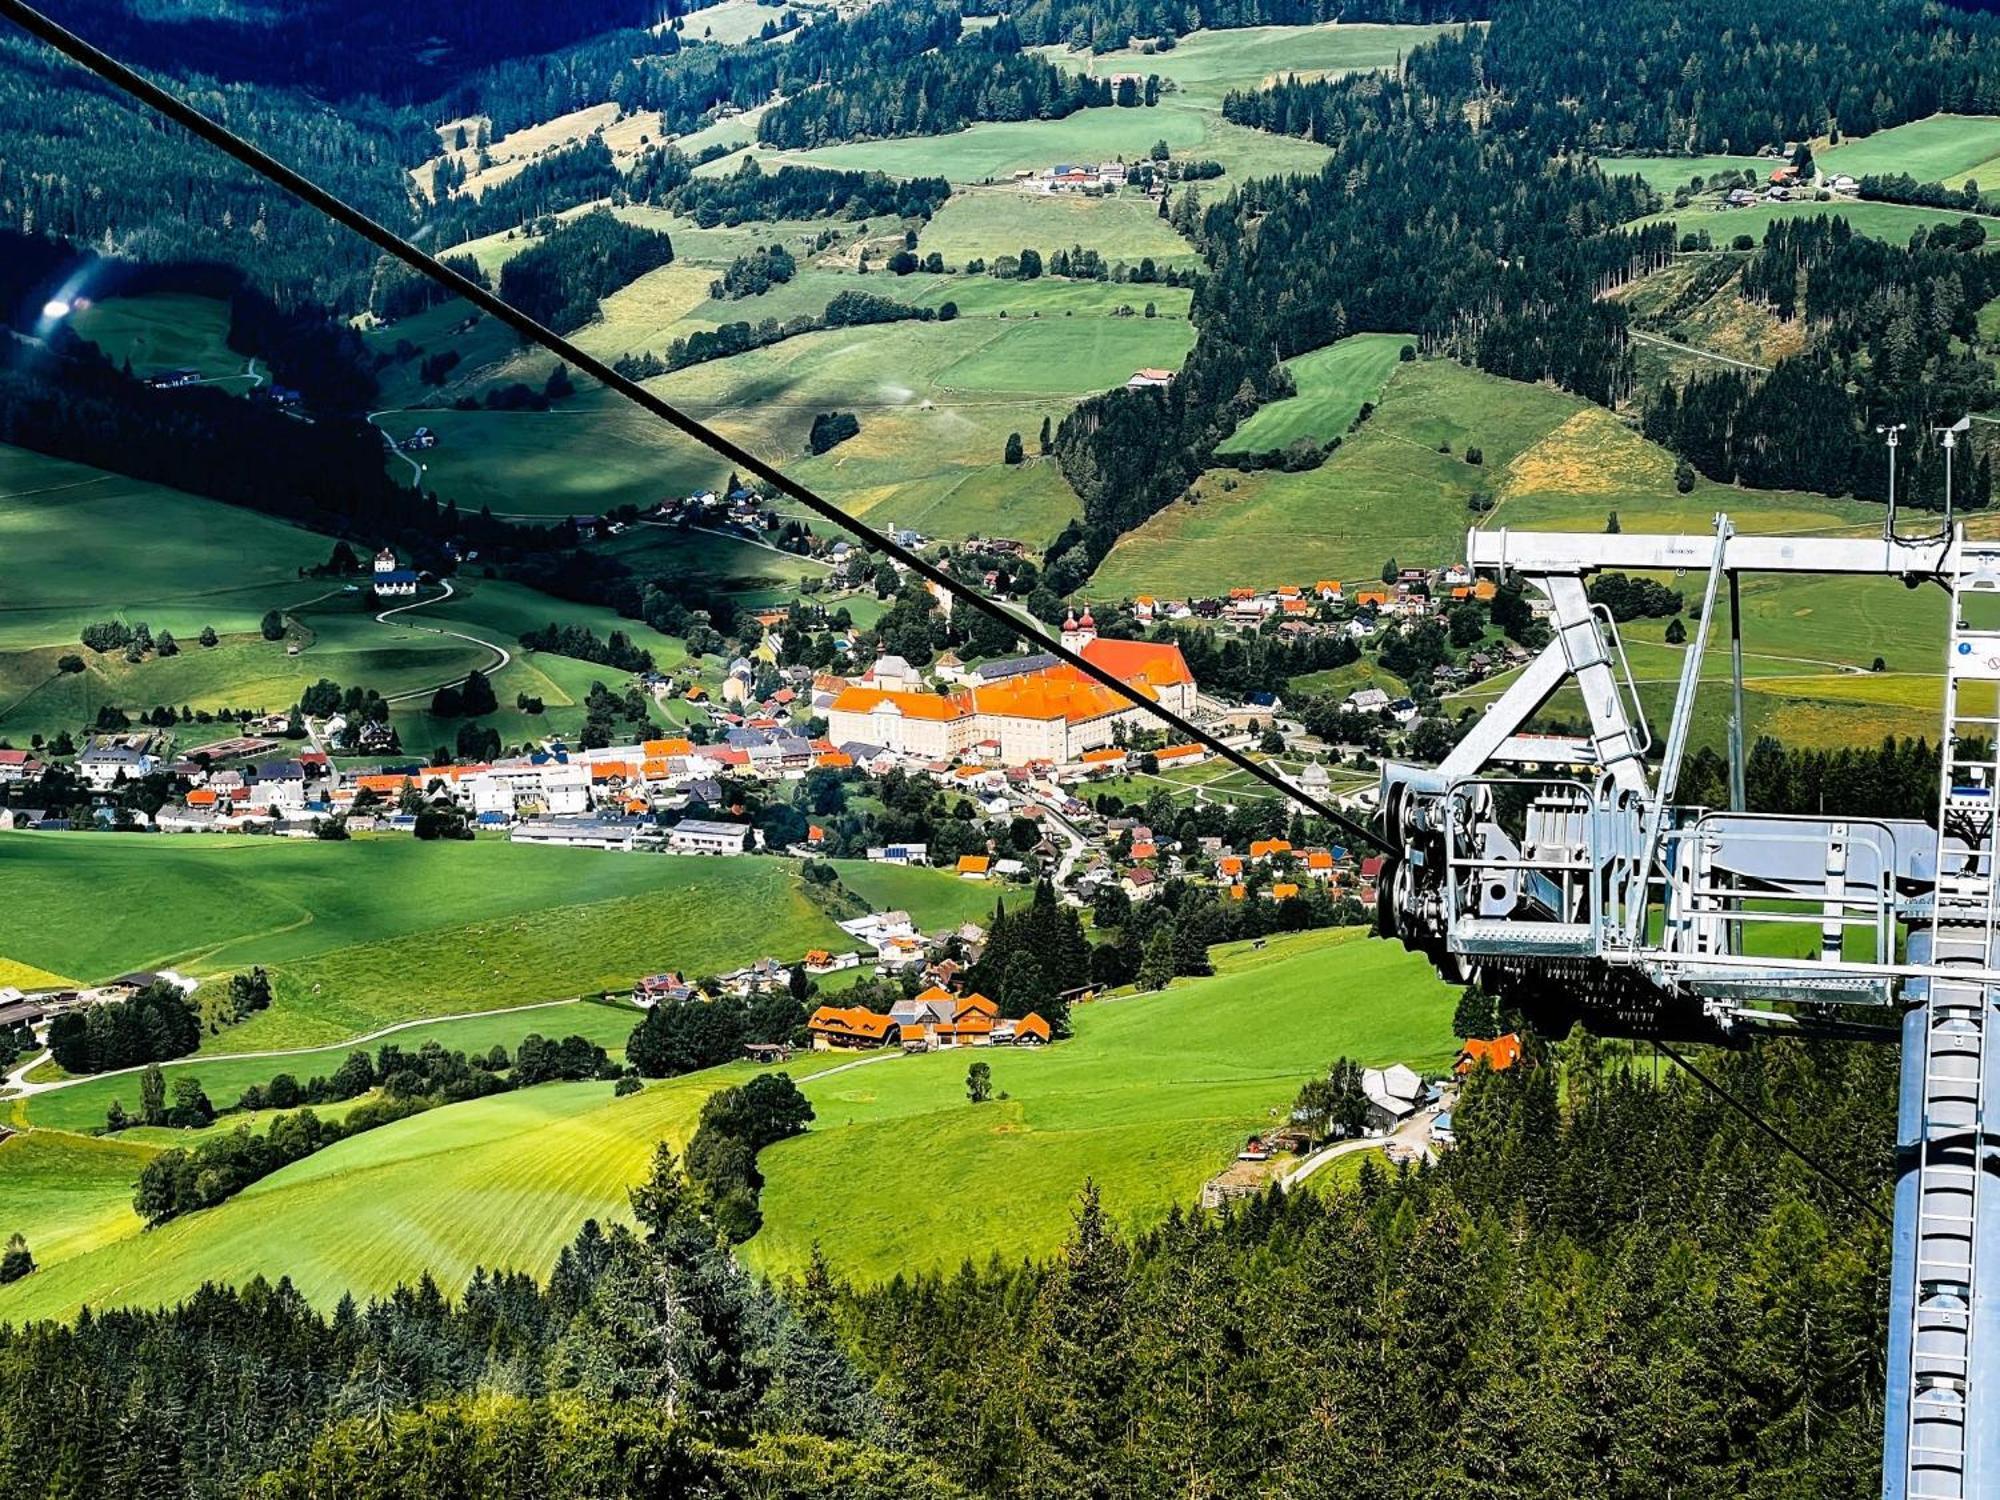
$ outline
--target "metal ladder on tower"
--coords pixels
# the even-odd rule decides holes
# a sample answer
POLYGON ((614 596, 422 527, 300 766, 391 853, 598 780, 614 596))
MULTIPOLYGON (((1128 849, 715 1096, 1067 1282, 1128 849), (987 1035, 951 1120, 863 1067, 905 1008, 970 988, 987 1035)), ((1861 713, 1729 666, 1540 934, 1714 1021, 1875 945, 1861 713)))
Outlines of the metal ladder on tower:
MULTIPOLYGON (((1910 1352, 1906 1495, 1911 1500, 1969 1500, 1996 1477, 1972 1474, 1975 1412, 1973 1346, 1982 1178, 1985 1163, 1987 1043, 1997 996, 1976 979, 1933 978, 1927 985, 1922 1035, 1922 1125, 1917 1147, 1915 1273, 1910 1352)), ((2000 829, 2000 710, 1991 699, 2000 689, 2000 548, 1967 547, 1953 576, 1941 761, 1936 876, 1930 937, 1932 964, 1990 970, 1995 959, 2000 829), (1994 612, 1995 628, 1974 627, 1968 609, 1984 604, 1994 612), (1980 700, 1969 710, 1960 695, 1971 684, 1980 700)))

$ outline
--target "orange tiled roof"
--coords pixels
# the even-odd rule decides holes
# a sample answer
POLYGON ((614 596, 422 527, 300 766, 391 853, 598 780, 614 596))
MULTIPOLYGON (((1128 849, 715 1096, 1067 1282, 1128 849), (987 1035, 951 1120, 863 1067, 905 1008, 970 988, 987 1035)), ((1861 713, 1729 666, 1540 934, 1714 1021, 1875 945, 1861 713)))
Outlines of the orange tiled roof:
POLYGON ((356 783, 357 790, 366 790, 381 794, 397 795, 401 793, 410 783, 410 778, 405 774, 392 774, 364 775, 357 778, 356 783))
POLYGON ((1247 887, 1239 883, 1232 885, 1229 889, 1230 899, 1238 901, 1245 900, 1247 893, 1247 887))
POLYGON ((850 768, 855 764, 852 756, 838 751, 824 751, 817 756, 816 763, 821 768, 843 769, 850 768))
POLYGON ((1461 1074, 1471 1072, 1484 1062, 1495 1071, 1503 1071, 1514 1065, 1522 1056, 1522 1046, 1518 1034, 1510 1033, 1491 1040, 1473 1038, 1464 1042, 1456 1069, 1461 1074))
POLYGON ((1030 1012, 1015 1023, 1015 1036, 1017 1040, 1031 1035, 1045 1042, 1050 1040, 1052 1035, 1049 1023, 1037 1013, 1030 1012))
POLYGON ((1129 682, 1139 679, 1155 685, 1192 684, 1193 677, 1178 646, 1168 643, 1116 640, 1100 637, 1087 643, 1081 653, 1087 661, 1129 682))
POLYGON ((1288 840, 1278 838, 1253 841, 1250 846, 1250 855, 1254 860, 1291 851, 1292 846, 1288 840))
POLYGON ((820 1006, 808 1022, 808 1030, 825 1034, 871 1040, 883 1040, 894 1025, 888 1016, 872 1012, 863 1007, 820 1006))
POLYGON ((632 769, 629 763, 622 761, 605 761, 594 763, 591 767, 592 781, 602 781, 614 778, 623 779, 631 779, 632 769))
POLYGON ((1111 747, 1105 747, 1084 752, 1079 759, 1083 763, 1103 763, 1124 760, 1127 753, 1122 749, 1111 747))
POLYGON ((946 695, 888 690, 850 685, 839 692, 830 706, 832 712, 871 713, 886 704, 908 718, 944 722, 964 717, 971 709, 962 694, 946 695))
POLYGON ((217 802, 218 798, 216 791, 208 788, 199 788, 189 792, 186 799, 187 804, 191 807, 199 807, 212 806, 217 802))
POLYGON ((974 992, 959 1002, 954 1016, 954 1020, 960 1020, 969 1013, 982 1014, 990 1018, 998 1015, 999 1007, 997 1003, 982 994, 974 992))
POLYGON ((1187 743, 1168 747, 1157 752, 1155 758, 1157 762, 1163 763, 1171 760, 1189 757, 1199 757, 1207 754, 1206 747, 1198 743, 1187 743))
POLYGON ((642 764, 642 774, 649 780, 666 778, 671 772, 668 759, 656 757, 646 759, 642 764))
POLYGON ((692 753, 694 746, 692 740, 684 737, 671 737, 644 741, 642 745, 642 756, 648 759, 663 758, 692 753))
POLYGON ((988 872, 991 862, 989 856, 973 855, 960 856, 956 869, 962 874, 984 874, 988 872))
POLYGON ((1221 856, 1218 862, 1218 872, 1223 875, 1238 875, 1242 873, 1244 866, 1243 857, 1232 855, 1221 856))
POLYGON ((1271 895, 1274 900, 1281 900, 1299 896, 1300 888, 1296 883, 1286 882, 1280 882, 1273 885, 1270 889, 1271 895))
POLYGON ((820 949, 808 950, 805 956, 805 962, 810 965, 822 966, 831 961, 831 955, 828 950, 820 949))
POLYGON ((1333 860, 1330 852, 1325 850, 1311 850, 1306 853, 1306 864, 1309 869, 1316 870, 1331 870, 1333 866, 1333 860))

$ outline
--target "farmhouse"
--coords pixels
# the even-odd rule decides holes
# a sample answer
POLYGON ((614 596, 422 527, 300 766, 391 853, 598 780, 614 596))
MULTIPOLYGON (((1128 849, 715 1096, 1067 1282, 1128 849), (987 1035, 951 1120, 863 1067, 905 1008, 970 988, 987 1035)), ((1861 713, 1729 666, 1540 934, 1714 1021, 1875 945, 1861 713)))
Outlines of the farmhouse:
POLYGON ((898 1040, 901 1030, 888 1016, 870 1011, 863 1007, 840 1007, 823 1005, 814 1012, 807 1025, 814 1050, 858 1050, 876 1047, 898 1040))
POLYGON ((1164 389, 1171 385, 1175 377, 1175 371, 1148 367, 1137 371, 1128 379, 1127 387, 1131 389, 1164 389))
POLYGON ((46 768, 28 751, 13 749, 0 749, 0 784, 21 783, 38 779, 46 768))
POLYGON ((154 751, 152 736, 141 734, 93 737, 76 761, 76 771, 93 790, 107 790, 121 778, 137 780, 153 774, 161 768, 162 760, 154 751))

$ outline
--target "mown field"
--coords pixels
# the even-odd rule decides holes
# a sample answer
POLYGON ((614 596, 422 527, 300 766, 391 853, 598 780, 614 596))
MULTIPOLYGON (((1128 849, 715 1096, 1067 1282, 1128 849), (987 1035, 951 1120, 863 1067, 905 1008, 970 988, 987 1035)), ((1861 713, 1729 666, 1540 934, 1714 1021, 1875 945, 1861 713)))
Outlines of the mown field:
POLYGON ((1081 1179, 1095 1178, 1113 1215, 1131 1226, 1155 1219, 1170 1204, 1192 1200, 1202 1181, 1227 1165, 1243 1137, 1280 1119, 1301 1080, 1344 1054, 1374 1065, 1400 1060, 1421 1068, 1442 1069, 1456 1048, 1448 1027, 1454 995, 1418 957, 1352 932, 1322 932, 1217 950, 1219 977, 1078 1009, 1075 1041, 1040 1053, 996 1052, 990 1059, 997 1099, 982 1107, 965 1101, 966 1055, 943 1052, 849 1072, 808 1086, 819 1116, 812 1131, 764 1154, 766 1229, 746 1247, 752 1267, 769 1272, 799 1271, 816 1243, 843 1274, 866 1280, 955 1267, 962 1260, 1047 1255, 1061 1243, 1081 1179))
MULTIPOLYGON (((668 670, 686 661, 684 644, 601 608, 562 602, 517 584, 471 577, 455 580, 455 595, 380 619, 363 586, 299 575, 327 559, 331 539, 255 513, 19 449, 0 448, 0 549, 7 561, 8 592, 0 600, 0 736, 25 745, 32 735, 84 731, 104 705, 282 712, 320 678, 409 698, 393 705, 395 724, 413 755, 452 741, 458 723, 433 721, 427 712, 431 690, 512 652, 512 662, 493 679, 501 710, 487 719, 509 746, 578 730, 590 682, 622 685, 624 674, 596 664, 520 651, 517 636, 557 619, 586 626, 601 636, 621 629, 668 670), (120 651, 99 655, 80 646, 83 626, 108 618, 175 635, 180 654, 128 664, 120 651), (288 634, 276 642, 263 640, 258 623, 269 609, 285 615, 288 634), (543 700, 544 714, 523 714, 513 707, 518 693, 543 700), (61 672, 61 657, 80 656, 83 672, 61 672), (220 635, 212 649, 197 644, 207 625, 220 635)), ((773 553, 706 537, 686 542, 687 566, 658 565, 662 575, 766 573, 773 553)), ((792 585, 817 565, 788 558, 782 571, 792 585)), ((177 733, 189 744, 222 731, 191 723, 177 733)))
MULTIPOLYGON (((168 964, 196 975, 222 975, 262 963, 272 971, 277 1000, 269 1010, 207 1042, 204 1055, 330 1045, 398 1021, 481 1011, 629 985, 637 975, 671 967, 702 975, 768 954, 788 958, 843 939, 828 916, 808 900, 794 864, 772 858, 724 860, 530 848, 491 838, 451 845, 385 837, 332 845, 223 836, 130 837, 68 834, 0 834, 0 906, 10 913, 3 955, 87 981, 168 964), (117 923, 98 919, 107 910, 125 914, 117 923)), ((992 894, 941 872, 911 872, 895 899, 921 920, 939 925, 989 914, 992 894)))
POLYGON ((1908 174, 1920 182, 1943 182, 1956 188, 1969 178, 2000 186, 2000 171, 1993 165, 2000 156, 2000 120, 1987 116, 1938 114, 1822 149, 1816 153, 1823 170, 1855 176, 1908 174))
POLYGON ((1176 90, 1167 99, 1217 109, 1227 92, 1256 90, 1289 76, 1308 79, 1363 69, 1396 70, 1411 50, 1459 27, 1455 25, 1387 25, 1333 22, 1307 26, 1265 26, 1193 32, 1179 38, 1170 52, 1150 52, 1129 48, 1087 57, 1059 48, 1041 49, 1053 61, 1100 77, 1122 72, 1152 73, 1172 82, 1176 90))
MULTIPOLYGON (((955 323, 878 325, 813 334, 657 379, 660 392, 772 462, 792 468, 851 513, 947 536, 1001 530, 1043 541, 1079 512, 1078 500, 1052 463, 1002 464, 1008 433, 1021 432, 1032 456, 1042 420, 1059 421, 1080 398, 1122 383, 1141 366, 1177 367, 1192 341, 1187 290, 1158 285, 946 274, 859 274, 852 253, 854 238, 815 259, 808 241, 824 224, 700 230, 655 210, 625 208, 622 216, 671 233, 681 259, 606 297, 602 317, 577 336, 600 357, 664 350, 673 339, 731 322, 816 316, 842 291, 861 290, 925 308, 956 306, 955 323), (734 256, 771 242, 787 244, 802 261, 798 276, 758 297, 718 300, 708 286, 734 256), (815 414, 855 411, 863 435, 822 458, 805 457, 805 438, 815 414)), ((641 506, 722 483, 728 469, 700 446, 592 387, 547 412, 458 412, 419 405, 510 380, 545 381, 552 363, 433 313, 371 335, 385 349, 404 337, 429 352, 457 348, 464 357, 440 388, 421 388, 412 358, 398 367, 395 388, 403 404, 378 419, 399 440, 422 424, 439 434, 439 446, 418 456, 426 484, 466 508, 524 517, 595 513, 629 503, 641 506)), ((975 256, 1084 246, 1132 264, 1149 254, 1161 265, 1191 260, 1192 251, 1140 198, 1082 208, 1077 200, 1035 199, 1000 189, 953 198, 918 241, 958 269, 975 256)))
POLYGON ((8 582, 0 603, 0 734, 25 745, 30 735, 83 730, 104 704, 282 710, 321 675, 391 693, 436 685, 480 664, 487 654, 466 643, 374 623, 361 595, 345 595, 339 582, 300 577, 300 569, 325 562, 331 540, 276 520, 169 489, 17 449, 0 448, 0 547, 8 582), (96 654, 78 643, 84 625, 112 618, 174 634, 181 654, 128 665, 121 653, 96 654), (264 613, 276 609, 292 620, 286 640, 265 641, 257 628, 264 613), (83 659, 82 673, 63 673, 58 660, 73 653, 83 659), (213 649, 197 644, 201 630, 212 625, 221 639, 213 649))
POLYGON ((1297 384, 1296 395, 1261 407, 1226 440, 1221 451, 1255 453, 1286 446, 1302 438, 1320 444, 1345 433, 1364 403, 1376 401, 1410 337, 1393 334, 1359 334, 1284 362, 1297 384))
MULTIPOLYGON (((1217 950, 1222 976, 1079 1010, 1074 1041, 1039 1053, 980 1053, 1009 1097, 976 1108, 964 1101, 965 1053, 883 1060, 818 1078, 846 1058, 799 1057, 789 1067, 819 1112, 811 1133, 765 1156, 767 1228, 747 1249, 758 1270, 795 1270, 816 1238, 845 1273, 873 1279, 990 1255, 1043 1254, 1060 1243, 1082 1178, 1094 1177, 1121 1221, 1151 1222, 1229 1162, 1235 1145, 1287 1106, 1300 1081, 1341 1054, 1439 1068, 1451 1058, 1450 993, 1418 958, 1351 932, 1275 938, 1265 950, 1217 950)), ((429 1274, 453 1291, 479 1266, 507 1265, 543 1275, 585 1218, 629 1220, 625 1190, 641 1177, 656 1139, 685 1144, 706 1094, 751 1073, 736 1064, 613 1099, 608 1084, 553 1085, 431 1112, 338 1145, 263 1181, 232 1202, 138 1236, 118 1176, 132 1165, 99 1156, 115 1144, 36 1133, 0 1148, 68 1154, 91 1189, 67 1209, 38 1210, 34 1188, 0 1204, 56 1246, 37 1275, 0 1293, 0 1319, 69 1315, 82 1305, 169 1300, 207 1281, 286 1275, 320 1305, 429 1274)))
POLYGON ((1743 155, 1662 156, 1634 155, 1599 158, 1597 164, 1605 176, 1635 175, 1641 177, 1656 191, 1668 197, 1698 177, 1707 188, 1720 175, 1736 176, 1749 169, 1764 177, 1779 164, 1768 158, 1743 155))

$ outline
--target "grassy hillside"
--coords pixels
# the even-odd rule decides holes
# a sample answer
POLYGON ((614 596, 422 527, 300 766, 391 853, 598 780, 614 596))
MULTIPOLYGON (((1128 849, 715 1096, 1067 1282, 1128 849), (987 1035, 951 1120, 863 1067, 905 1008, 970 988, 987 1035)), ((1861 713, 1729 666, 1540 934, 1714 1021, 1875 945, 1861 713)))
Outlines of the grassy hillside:
POLYGON ((1684 231, 1706 230, 1719 245, 1745 234, 1760 242, 1771 223, 1783 219, 1838 216, 1846 221, 1856 233, 1894 243, 1905 243, 1914 230, 1942 224, 1956 225, 1966 216, 1963 211, 1854 200, 1769 202, 1761 201, 1746 207, 1719 211, 1709 202, 1699 202, 1680 212, 1670 207, 1652 216, 1634 222, 1639 226, 1670 221, 1684 231))
POLYGON ((226 301, 192 294, 157 293, 141 297, 118 297, 93 301, 74 310, 68 324, 80 338, 98 345, 113 363, 130 365, 133 373, 142 377, 172 369, 195 368, 207 382, 227 383, 230 389, 249 389, 259 378, 247 373, 245 356, 228 347, 229 309, 226 301))
POLYGON ((465 643, 373 624, 360 596, 345 595, 339 582, 299 577, 300 568, 325 562, 331 540, 283 522, 126 477, 0 446, 0 555, 6 559, 7 586, 0 600, 0 733, 24 744, 30 734, 85 728, 103 703, 283 709, 320 675, 393 692, 441 682, 478 664, 485 654, 465 643), (112 618, 147 622, 155 634, 170 630, 183 648, 179 656, 127 664, 121 654, 97 655, 78 646, 79 631, 92 621, 112 618), (263 641, 257 624, 273 608, 293 617, 295 626, 285 641, 263 641), (58 659, 74 652, 86 663, 82 674, 61 674, 58 659), (222 637, 215 648, 200 648, 196 638, 209 625, 222 637))
POLYGON ((1638 175, 1657 191, 1668 197, 1698 176, 1707 186, 1719 175, 1753 170, 1764 176, 1777 165, 1768 158, 1742 155, 1664 156, 1638 156, 1599 157, 1598 166, 1606 176, 1638 175))
POLYGON ((1407 565, 1437 565, 1461 556, 1465 530, 1478 519, 1466 503, 1478 491, 1495 498, 1483 526, 1601 530, 1613 509, 1626 529, 1707 530, 1714 511, 1726 508, 1744 529, 1787 531, 1879 524, 1879 509, 1823 497, 1735 490, 1702 482, 1686 497, 1675 492, 1672 458, 1599 407, 1551 389, 1502 380, 1445 360, 1395 366, 1375 415, 1318 470, 1295 474, 1212 471, 1199 482, 1199 503, 1176 502, 1118 541, 1093 584, 1105 594, 1214 592, 1230 586, 1309 582, 1319 578, 1373 579, 1390 556, 1407 565), (1472 447, 1481 449, 1481 465, 1465 461, 1472 447))
MULTIPOLYGON (((108 1183, 102 1195, 100 1224, 77 1244, 88 1252, 58 1262, 52 1252, 36 1275, 0 1292, 0 1320, 72 1315, 83 1304, 153 1303, 185 1296, 206 1281, 288 1276, 307 1295, 328 1308, 345 1291, 385 1291, 429 1271, 441 1285, 460 1289, 477 1266, 514 1266, 544 1275, 586 1218, 629 1218, 625 1190, 642 1177, 655 1140, 686 1142, 703 1098, 723 1080, 708 1073, 614 1100, 609 1083, 553 1084, 433 1111, 341 1143, 254 1185, 229 1203, 141 1234, 128 1206, 116 1238, 105 1226, 115 1223, 108 1183)), ((130 1176, 120 1193, 129 1204, 130 1176)))
MULTIPOLYGON (((151 839, 112 836, 0 834, 0 905, 20 919, 8 925, 4 956, 87 979, 169 964, 197 974, 220 974, 262 963, 272 970, 278 999, 270 1010, 210 1041, 211 1054, 331 1044, 396 1021, 484 1010, 628 985, 639 974, 672 967, 703 974, 766 954, 787 958, 840 940, 831 920, 807 899, 793 863, 772 859, 721 860, 523 847, 493 838, 451 845, 390 838, 336 844, 198 836, 151 839)), ((949 913, 980 910, 977 890, 941 872, 915 872, 898 905, 917 900, 927 882, 949 913)))
POLYGON ((1225 441, 1225 452, 1260 452, 1284 447, 1301 438, 1320 444, 1345 433, 1364 403, 1376 401, 1409 338, 1394 334, 1360 334, 1284 362, 1297 385, 1296 395, 1261 407, 1225 441))
MULTIPOLYGON (((1226 92, 1262 88, 1291 74, 1303 79, 1363 69, 1395 70, 1413 49, 1459 27, 1452 25, 1381 25, 1332 22, 1305 26, 1268 26, 1193 32, 1179 38, 1171 51, 1149 53, 1127 48, 1087 58, 1088 71, 1100 77, 1122 72, 1154 73, 1174 84, 1178 92, 1167 99, 1217 109, 1226 92)), ((1044 53, 1061 65, 1076 67, 1082 59, 1064 49, 1050 48, 1044 53)))
MULTIPOLYGON (((846 1059, 799 1058, 789 1067, 819 1111, 812 1133, 767 1155, 767 1230, 748 1249, 759 1269, 792 1268, 817 1238, 845 1271, 870 1277, 1000 1253, 1044 1253, 1061 1241, 1081 1178, 1094 1176, 1123 1220, 1153 1220, 1228 1161, 1231 1147, 1288 1103, 1299 1081, 1340 1054, 1437 1066, 1450 1058, 1450 994, 1416 957, 1347 932, 1275 938, 1265 950, 1221 951, 1223 977, 1081 1010, 1075 1040, 1042 1053, 982 1052, 1009 1098, 976 1108, 964 1102, 965 1053, 882 1060, 815 1078, 846 1059)), ((109 1163, 96 1166, 106 1185, 70 1222, 92 1223, 31 1279, 0 1292, 0 1319, 67 1315, 84 1303, 151 1302, 183 1295, 204 1280, 286 1275, 324 1306, 346 1291, 381 1291, 426 1271, 453 1290, 479 1265, 510 1265, 544 1275, 584 1218, 627 1219, 626 1188, 643 1175, 654 1140, 685 1142, 707 1093, 750 1074, 736 1064, 614 1100, 607 1084, 554 1085, 435 1111, 343 1143, 266 1179, 234 1201, 141 1236, 118 1224, 109 1163)), ((5 1209, 52 1231, 55 1215, 33 1219, 33 1192, 5 1209)))
POLYGON ((1943 182, 1956 187, 1969 177, 1991 185, 2000 185, 2000 174, 1990 164, 2000 157, 2000 120, 1990 116, 1937 114, 1817 151, 1817 158, 1823 170, 1855 176, 1908 174, 1921 182, 1943 182))
POLYGON ((1081 1008, 1074 1041, 1042 1052, 998 1052, 990 1056, 996 1100, 974 1107, 965 1097, 966 1054, 940 1053, 854 1070, 808 1086, 819 1116, 811 1131, 764 1154, 766 1228, 747 1248, 752 1266, 770 1272, 799 1270, 816 1241, 843 1274, 874 1281, 902 1272, 951 1269, 963 1259, 1047 1254, 1061 1244, 1078 1185, 1086 1175, 1100 1183, 1108 1210, 1128 1224, 1153 1220, 1170 1204, 1192 1200, 1204 1180, 1227 1165, 1245 1136, 1279 1119, 1303 1078, 1344 1053, 1375 1065, 1397 1060, 1440 1069, 1455 1050, 1448 1025, 1454 996, 1418 957, 1350 931, 1274 939, 1266 949, 1218 949, 1219 977, 1081 1008))

